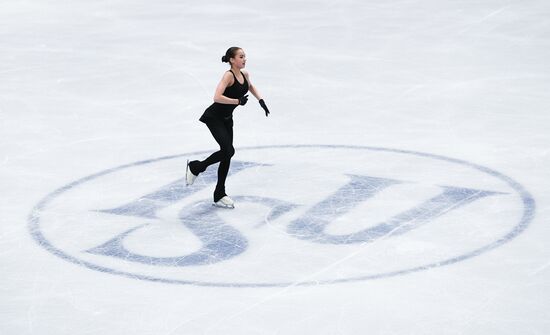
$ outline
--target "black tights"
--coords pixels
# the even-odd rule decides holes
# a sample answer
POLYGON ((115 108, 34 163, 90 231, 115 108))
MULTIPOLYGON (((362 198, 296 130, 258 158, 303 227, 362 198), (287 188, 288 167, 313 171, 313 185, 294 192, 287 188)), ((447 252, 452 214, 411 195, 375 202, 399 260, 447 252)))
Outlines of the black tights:
POLYGON ((233 121, 231 117, 227 119, 209 119, 206 124, 215 139, 220 146, 220 150, 213 153, 203 161, 193 161, 189 163, 189 167, 192 173, 196 175, 205 171, 208 166, 219 162, 218 173, 218 178, 214 194, 214 201, 216 202, 226 195, 225 190, 225 183, 228 173, 230 165, 230 161, 235 152, 233 145, 233 121))

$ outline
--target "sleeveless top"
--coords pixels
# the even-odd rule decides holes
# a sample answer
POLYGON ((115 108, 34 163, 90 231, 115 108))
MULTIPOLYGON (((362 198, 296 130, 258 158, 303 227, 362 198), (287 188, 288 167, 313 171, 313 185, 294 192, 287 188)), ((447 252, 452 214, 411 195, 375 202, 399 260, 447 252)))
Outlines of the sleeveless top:
MULTIPOLYGON (((231 119, 233 111, 239 105, 227 104, 223 104, 215 102, 207 108, 199 120, 205 123, 210 119, 214 118, 221 119, 231 119)), ((243 76, 244 80, 243 84, 239 83, 233 71, 229 70, 233 75, 234 79, 234 83, 230 86, 226 87, 223 93, 224 96, 234 99, 238 99, 244 96, 248 91, 249 86, 245 76, 241 73, 243 76)))

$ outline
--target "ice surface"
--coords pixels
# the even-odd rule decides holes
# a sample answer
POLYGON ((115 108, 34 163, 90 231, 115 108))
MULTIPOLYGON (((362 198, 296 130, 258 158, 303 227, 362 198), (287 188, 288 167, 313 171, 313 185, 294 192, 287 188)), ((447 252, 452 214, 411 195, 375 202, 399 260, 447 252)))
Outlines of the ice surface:
POLYGON ((0 2, 0 211, 0 334, 9 334, 463 334, 550 334, 550 229, 545 216, 549 210, 550 120, 550 5, 545 1, 205 1, 29 1, 0 2), (227 48, 234 45, 243 47, 248 57, 247 70, 272 112, 268 119, 254 98, 235 111, 235 154, 226 190, 237 201, 234 211, 211 208, 215 166, 203 173, 192 187, 184 187, 185 160, 203 158, 217 147, 205 125, 198 121, 227 65, 219 61, 227 48))

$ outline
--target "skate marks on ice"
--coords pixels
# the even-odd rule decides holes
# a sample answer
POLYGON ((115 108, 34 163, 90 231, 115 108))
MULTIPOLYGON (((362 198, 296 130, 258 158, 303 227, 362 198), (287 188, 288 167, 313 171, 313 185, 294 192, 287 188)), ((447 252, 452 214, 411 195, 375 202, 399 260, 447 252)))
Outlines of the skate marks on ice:
POLYGON ((70 262, 103 272, 143 280, 175 284, 235 287, 259 287, 326 284, 382 278, 410 273, 463 261, 504 244, 525 230, 534 215, 535 201, 519 183, 491 169, 461 160, 425 153, 383 148, 328 145, 295 145, 240 148, 232 164, 228 187, 237 204, 234 211, 211 208, 211 194, 216 178, 216 168, 211 168, 201 174, 194 185, 186 188, 184 177, 186 159, 204 152, 157 158, 116 167, 78 180, 53 192, 36 205, 29 217, 30 231, 36 242, 52 253, 70 262))

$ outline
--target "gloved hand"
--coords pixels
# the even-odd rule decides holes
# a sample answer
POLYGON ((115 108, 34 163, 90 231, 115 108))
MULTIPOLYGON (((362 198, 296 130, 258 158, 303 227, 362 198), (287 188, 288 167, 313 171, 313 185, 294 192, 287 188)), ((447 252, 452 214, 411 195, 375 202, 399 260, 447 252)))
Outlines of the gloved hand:
POLYGON ((260 99, 259 102, 260 106, 264 109, 266 117, 270 114, 269 110, 266 105, 264 100, 262 99, 260 99))
POLYGON ((248 99, 248 94, 240 98, 239 99, 239 105, 245 105, 247 103, 248 99))

